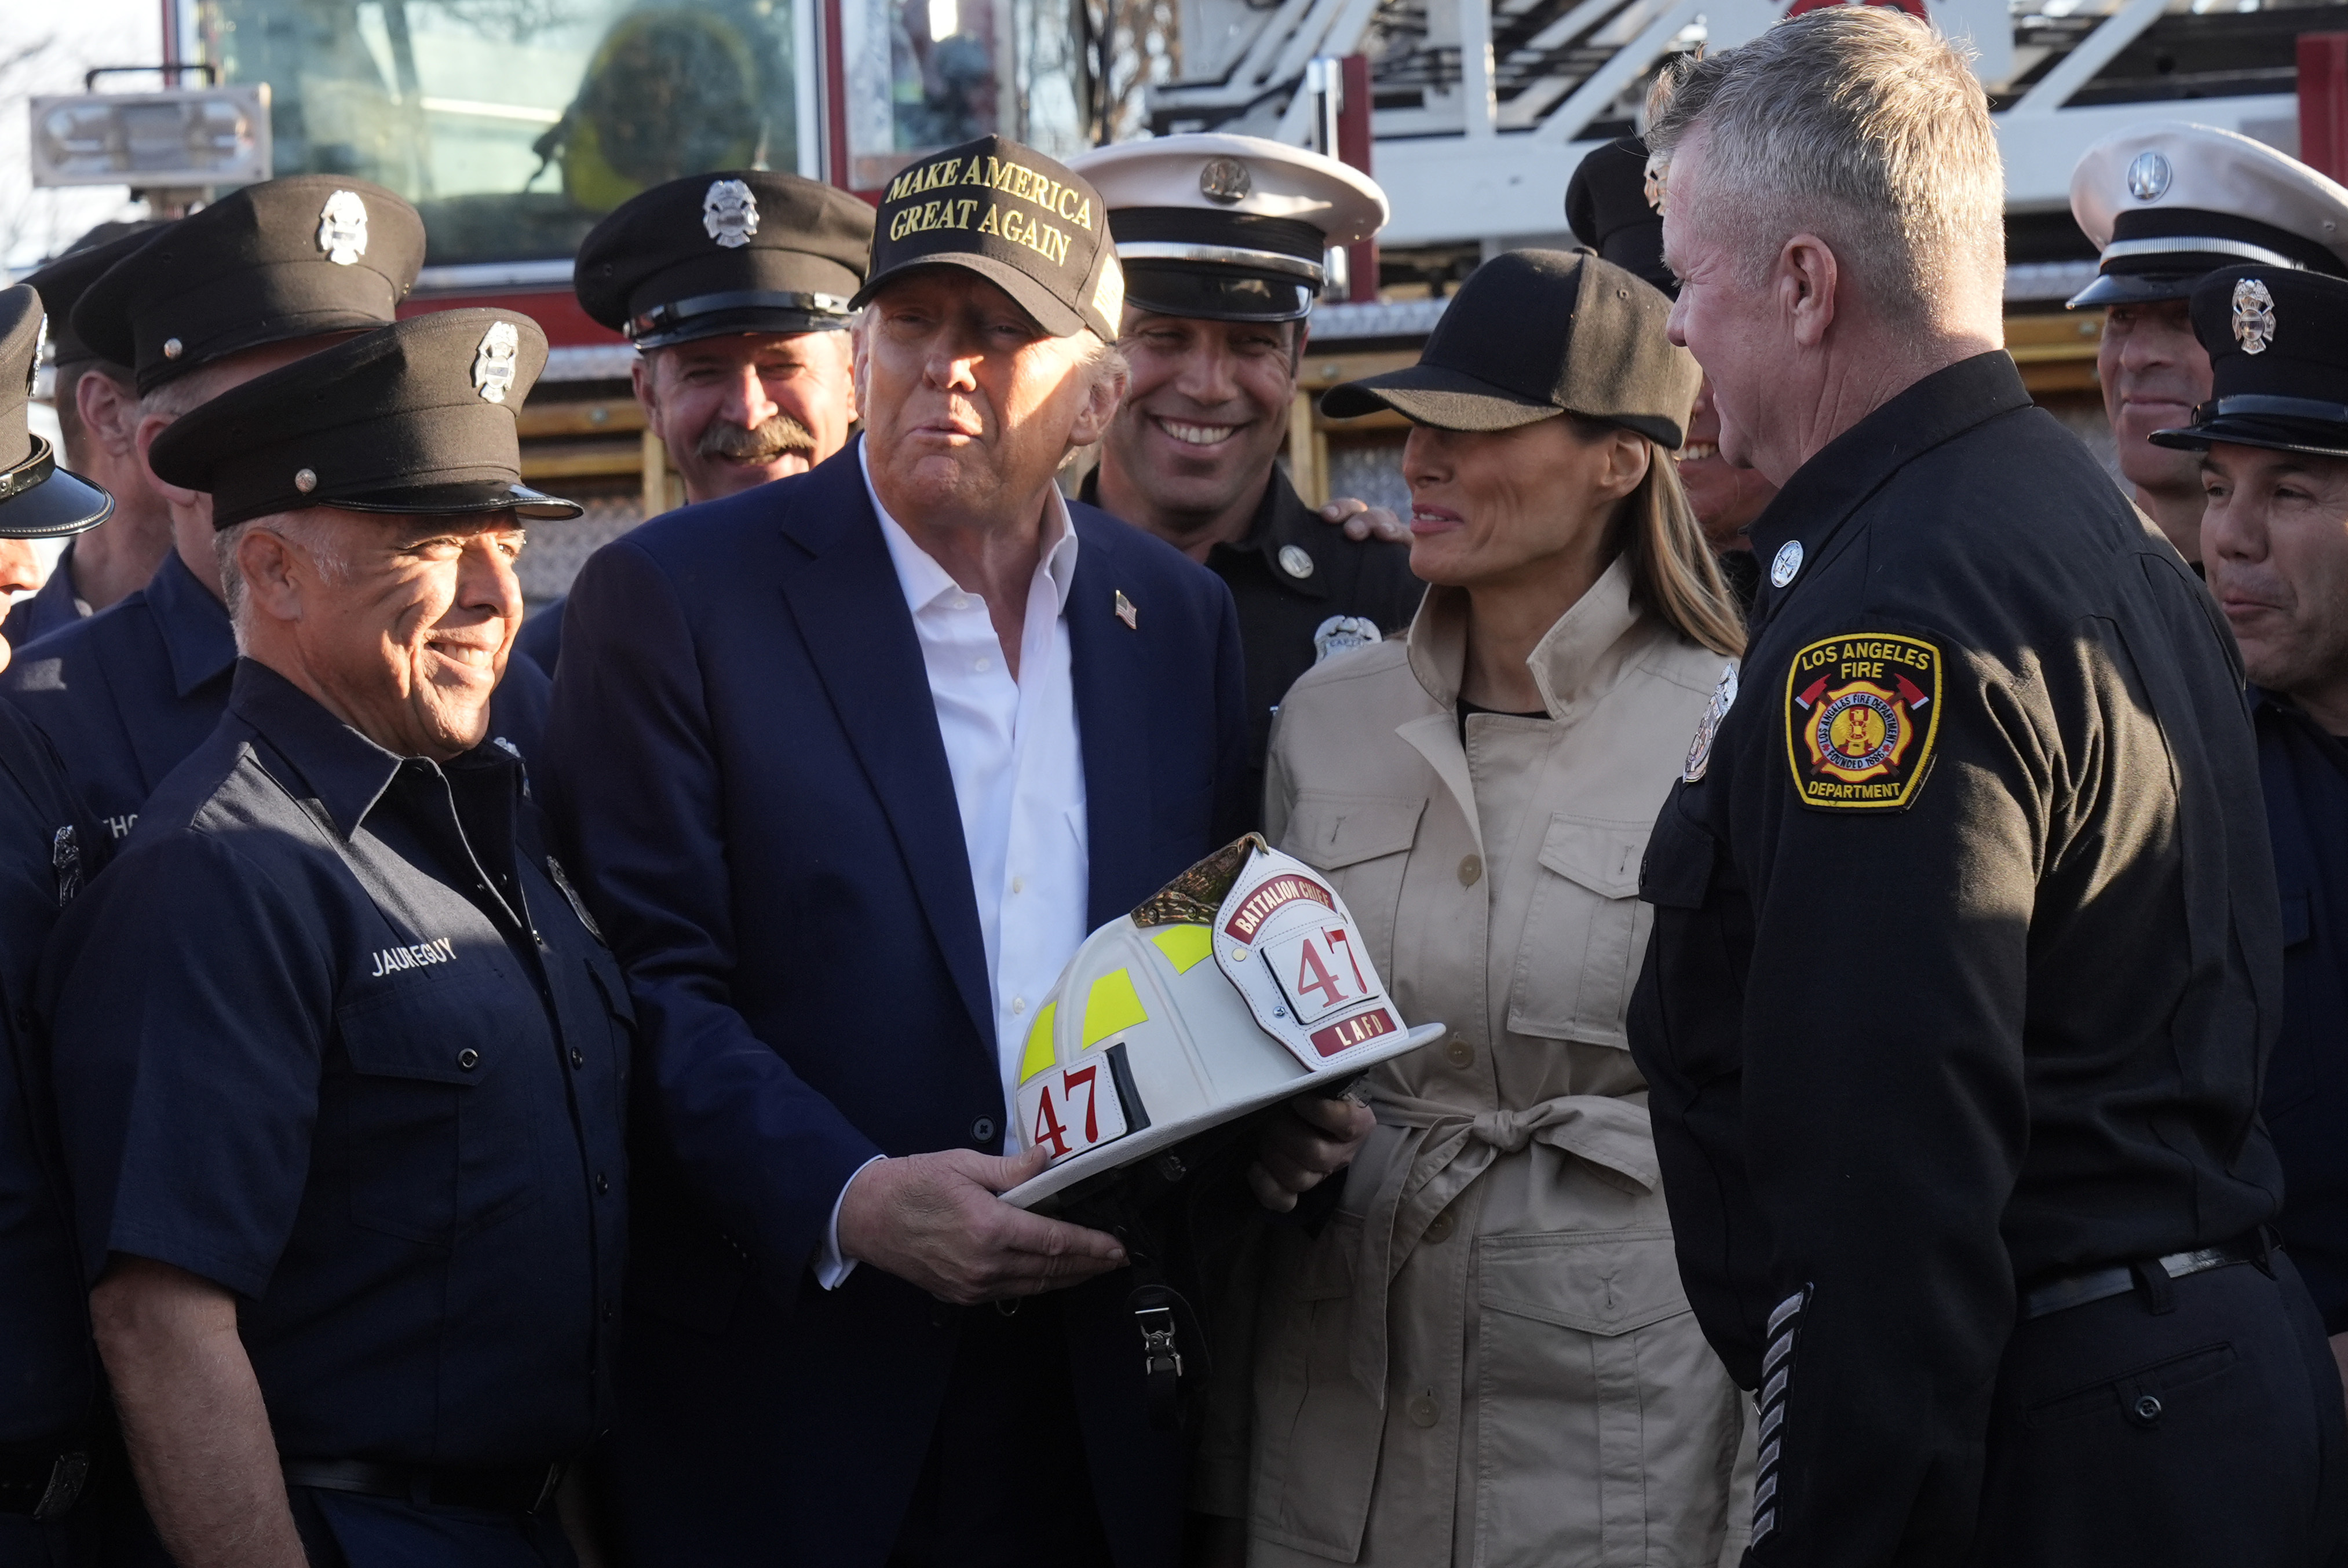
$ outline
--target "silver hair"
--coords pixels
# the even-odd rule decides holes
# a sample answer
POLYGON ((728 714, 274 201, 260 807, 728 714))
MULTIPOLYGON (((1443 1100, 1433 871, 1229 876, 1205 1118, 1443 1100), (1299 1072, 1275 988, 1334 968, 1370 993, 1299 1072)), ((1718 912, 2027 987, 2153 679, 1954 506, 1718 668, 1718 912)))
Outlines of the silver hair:
POLYGON ((263 516, 218 529, 213 543, 224 599, 241 652, 243 649, 248 620, 246 587, 237 558, 240 542, 250 531, 270 532, 304 552, 321 577, 333 583, 347 581, 353 566, 333 518, 310 508, 263 516))
POLYGON ((1806 230, 1826 241, 1878 312, 1898 324, 1932 332, 1948 321, 1952 308, 1996 299, 2003 273, 2003 176, 1987 100, 1962 49, 1921 22, 1885 6, 1835 5, 1779 24, 1748 44, 1662 77, 1648 102, 1650 150, 1663 166, 1692 129, 1704 129, 1704 193, 1715 231, 1747 235, 1742 262, 1748 283, 1765 275, 1785 241, 1806 230))

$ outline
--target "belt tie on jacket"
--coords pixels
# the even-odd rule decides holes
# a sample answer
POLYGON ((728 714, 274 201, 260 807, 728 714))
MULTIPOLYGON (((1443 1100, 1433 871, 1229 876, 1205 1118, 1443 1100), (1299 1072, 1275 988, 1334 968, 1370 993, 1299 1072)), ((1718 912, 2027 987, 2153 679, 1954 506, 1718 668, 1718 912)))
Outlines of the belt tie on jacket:
POLYGON ((1561 1095, 1527 1106, 1471 1113, 1459 1106, 1406 1097, 1380 1098, 1373 1108, 1380 1123, 1406 1130, 1402 1147, 1368 1208, 1354 1269, 1355 1304, 1349 1361, 1352 1374, 1382 1409, 1385 1403, 1388 1349, 1387 1317, 1390 1285, 1433 1221, 1503 1154, 1517 1153, 1536 1142, 1579 1157, 1602 1180, 1636 1194, 1653 1194, 1662 1184, 1644 1094, 1636 1099, 1595 1095, 1561 1095))

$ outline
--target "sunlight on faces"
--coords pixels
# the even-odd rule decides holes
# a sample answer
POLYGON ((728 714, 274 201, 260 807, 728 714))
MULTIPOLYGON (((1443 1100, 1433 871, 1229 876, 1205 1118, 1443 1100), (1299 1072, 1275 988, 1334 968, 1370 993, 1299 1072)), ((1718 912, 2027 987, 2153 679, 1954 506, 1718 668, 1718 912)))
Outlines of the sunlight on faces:
POLYGON ((714 499, 808 469, 843 448, 856 414, 847 333, 843 330, 789 334, 752 333, 713 337, 651 350, 632 365, 633 384, 654 434, 663 441, 692 501, 714 499))
POLYGON ((1088 370, 1089 336, 1051 337, 1004 292, 965 268, 941 265, 918 269, 892 282, 868 303, 856 329, 856 380, 873 482, 889 511, 901 520, 986 522, 1025 507, 1040 496, 1072 447, 1099 440, 1116 409, 1124 381, 1088 370))
POLYGON ((2208 583, 2233 630, 2250 681, 2271 691, 2294 693, 2320 684, 2348 681, 2348 460, 2220 444, 2198 459, 2207 503, 2200 530, 2208 583))
POLYGON ((1673 153, 1663 220, 1664 259, 1682 284, 1669 319, 1669 338, 1690 351, 1704 369, 1717 420, 1717 456, 1732 466, 1751 466, 1768 410, 1787 396, 1785 373, 1796 352, 1788 324, 1778 307, 1775 268, 1755 278, 1747 256, 1740 252, 1735 213, 1705 200, 1704 156, 1707 134, 1701 125, 1688 132, 1673 153))
POLYGON ((2198 486, 2200 464, 2196 453, 2152 446, 2147 438, 2156 430, 2179 428, 2192 423, 2192 408, 2210 396, 2213 373, 2207 354, 2192 330, 2187 300, 2110 306, 2097 354, 2097 374, 2122 474, 2131 483, 2150 490, 2188 491, 2198 486))
MULTIPOLYGON (((0 538, 0 593, 28 592, 38 589, 41 579, 36 557, 30 541, 14 538, 0 538)), ((5 670, 12 657, 11 646, 5 637, 0 637, 0 671, 5 670)))
POLYGON ((1412 492, 1411 573, 1429 583, 1470 589, 1498 584, 1551 569, 1564 558, 1594 560, 1604 547, 1604 534, 1614 506, 1633 491, 1645 475, 1652 446, 1629 431, 1582 425, 1567 415, 1498 432, 1454 432, 1415 424, 1406 442, 1403 472, 1412 492))
POLYGON ((1124 402, 1104 441, 1104 458, 1163 512, 1211 518, 1231 508, 1268 471, 1285 436, 1303 332, 1303 323, 1222 322, 1153 314, 1128 309, 1119 342, 1132 371, 1124 402))
POLYGON ((514 565, 526 536, 511 513, 498 511, 451 517, 385 516, 320 507, 285 518, 260 518, 237 542, 237 560, 245 582, 249 640, 254 656, 279 668, 275 652, 292 658, 300 671, 280 670, 309 686, 339 717, 390 752, 446 761, 479 744, 487 735, 490 696, 503 672, 524 609, 514 565))

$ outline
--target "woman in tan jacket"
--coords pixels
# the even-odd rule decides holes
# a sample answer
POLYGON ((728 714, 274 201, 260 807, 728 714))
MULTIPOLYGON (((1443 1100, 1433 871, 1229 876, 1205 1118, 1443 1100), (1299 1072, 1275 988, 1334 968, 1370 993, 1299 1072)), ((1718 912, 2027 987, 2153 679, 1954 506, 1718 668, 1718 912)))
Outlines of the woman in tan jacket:
POLYGON ((1636 891, 1648 831, 1731 662, 1742 627, 1672 468, 1699 376, 1664 336, 1669 302, 1642 281, 1588 254, 1519 251, 1485 263, 1454 299, 1417 366, 1335 389, 1323 405, 1335 415, 1394 407, 1414 421, 1404 465, 1414 499, 1412 570, 1432 586, 1407 637, 1324 661, 1287 694, 1272 738, 1266 810, 1273 841, 1334 876, 1406 1018, 1448 1023, 1446 1040, 1374 1072, 1362 1087, 1377 1117, 1324 1224, 1275 1231, 1255 1335, 1248 1561, 1258 1568, 1343 1563, 1473 1568, 1711 1565, 1722 1558, 1743 1409, 1683 1297, 1641 1080, 1625 1048, 1623 1016, 1649 927, 1636 891))

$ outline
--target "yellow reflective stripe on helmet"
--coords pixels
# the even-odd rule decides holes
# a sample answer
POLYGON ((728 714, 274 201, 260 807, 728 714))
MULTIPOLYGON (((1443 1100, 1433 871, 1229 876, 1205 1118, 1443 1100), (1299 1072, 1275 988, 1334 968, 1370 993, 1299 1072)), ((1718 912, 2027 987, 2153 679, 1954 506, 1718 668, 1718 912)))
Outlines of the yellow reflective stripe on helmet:
POLYGON ((1090 989, 1085 1010, 1082 1045, 1086 1048, 1148 1020, 1128 969, 1118 968, 1097 979, 1090 989))
POLYGON ((1056 1063, 1053 1031, 1056 1010, 1056 1001, 1048 1001, 1039 1009, 1025 1044, 1020 1069, 1019 1081, 1023 1084, 1056 1063))
POLYGON ((1211 957, 1211 930, 1203 924, 1180 924, 1161 928, 1152 933, 1152 940, 1179 974, 1211 957))

